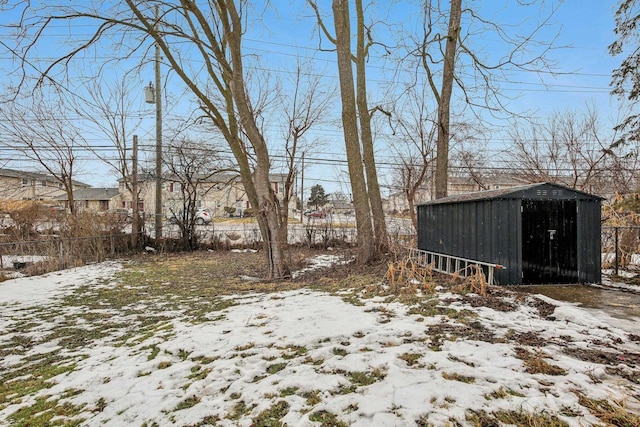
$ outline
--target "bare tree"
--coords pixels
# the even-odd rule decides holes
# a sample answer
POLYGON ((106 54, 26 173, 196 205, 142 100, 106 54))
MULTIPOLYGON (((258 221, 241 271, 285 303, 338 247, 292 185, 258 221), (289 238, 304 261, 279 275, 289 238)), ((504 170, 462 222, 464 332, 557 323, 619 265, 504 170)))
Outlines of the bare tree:
POLYGON ((137 51, 147 52, 150 40, 157 45, 165 62, 184 84, 230 147, 238 166, 241 179, 253 208, 258 212, 256 216, 260 228, 270 278, 284 278, 290 275, 289 258, 287 254, 287 243, 284 239, 282 207, 269 180, 271 160, 265 138, 260 129, 252 97, 255 93, 246 84, 245 59, 242 48, 243 35, 251 19, 248 0, 218 0, 204 3, 187 1, 150 0, 144 2, 129 0, 116 4, 105 2, 88 3, 83 0, 73 0, 61 5, 42 5, 35 9, 26 4, 18 24, 23 36, 20 55, 26 63, 29 54, 41 40, 41 36, 55 23, 64 22, 71 29, 77 21, 95 23, 94 31, 85 38, 74 37, 75 43, 64 51, 43 70, 39 80, 45 80, 58 68, 63 68, 80 54, 94 48, 108 37, 113 37, 119 42, 111 44, 112 48, 119 48, 122 56, 129 58, 137 51), (192 68, 195 61, 203 65, 198 69, 192 68))
POLYGON ((467 177, 477 186, 478 190, 485 190, 489 189, 487 182, 489 178, 488 174, 486 172, 486 159, 483 153, 473 150, 463 150, 456 153, 452 156, 452 164, 458 169, 460 177, 461 176, 467 177))
POLYGON ((511 127, 510 134, 511 143, 507 156, 513 168, 528 182, 552 182, 567 185, 572 188, 596 190, 602 188, 606 174, 607 159, 613 154, 608 148, 609 142, 602 139, 595 110, 589 108, 584 114, 569 111, 554 113, 545 121, 532 121, 526 126, 515 124, 511 127))
POLYGON ((81 99, 71 98, 75 103, 75 113, 84 119, 96 129, 96 136, 109 142, 110 146, 98 145, 100 146, 89 145, 88 149, 92 151, 96 157, 112 168, 126 183, 128 189, 130 189, 131 165, 130 160, 131 152, 131 130, 139 126, 141 119, 134 117, 131 100, 133 90, 140 92, 140 88, 135 88, 126 76, 117 81, 108 81, 104 79, 94 79, 89 81, 85 87, 88 96, 81 99))
POLYGON ((371 125, 371 116, 378 108, 370 109, 367 98, 366 73, 366 62, 369 55, 369 50, 374 44, 370 30, 365 24, 362 0, 355 0, 356 16, 356 53, 352 53, 351 42, 352 38, 351 19, 348 0, 333 0, 332 7, 335 35, 331 34, 324 22, 316 2, 312 0, 307 0, 314 11, 319 25, 324 35, 335 47, 337 54, 337 60, 342 106, 342 120, 349 174, 352 190, 358 237, 358 263, 367 263, 376 257, 379 252, 388 246, 388 238, 373 148, 373 135, 371 125), (353 64, 355 64, 356 81, 353 76, 353 64))
MULTIPOLYGON (((640 140, 629 140, 623 145, 619 145, 611 149, 612 155, 608 157, 605 168, 607 172, 606 177, 611 182, 611 186, 614 191, 619 194, 627 194, 637 192, 640 187, 640 140)), ((611 192, 603 194, 607 196, 612 195, 611 192)))
MULTIPOLYGON (((130 77, 126 75, 117 82, 110 82, 103 79, 97 79, 89 80, 86 87, 87 96, 81 99, 70 97, 75 106, 75 113, 95 128, 97 138, 111 144, 106 146, 90 144, 87 147, 95 156, 117 173, 119 180, 124 183, 125 189, 133 194, 133 154, 133 138, 132 129, 137 128, 141 120, 132 114, 131 96, 133 91, 140 88, 133 88, 130 77)), ((132 246, 137 246, 137 237, 140 226, 140 218, 138 206, 132 206, 132 246)), ((135 194, 132 200, 137 199, 135 194)))
POLYGON ((404 98, 406 102, 396 106, 393 116, 396 124, 395 133, 391 140, 390 147, 396 154, 399 161, 395 173, 396 186, 400 188, 408 204, 411 219, 413 226, 417 230, 417 218, 415 208, 416 199, 420 191, 424 186, 431 175, 435 159, 437 127, 435 115, 429 112, 426 100, 423 91, 417 92, 416 87, 409 89, 404 98))
POLYGON ((198 242, 198 234, 196 230, 197 217, 196 212, 198 205, 202 200, 214 187, 211 183, 210 178, 219 173, 226 172, 223 160, 219 158, 215 150, 211 149, 201 141, 195 141, 182 137, 171 144, 166 155, 163 159, 167 175, 163 178, 177 190, 172 193, 177 196, 165 200, 170 212, 177 220, 176 222, 180 230, 184 247, 188 249, 196 249, 198 242))
MULTIPOLYGON (((377 111, 388 115, 389 113, 385 111, 379 106, 371 109, 367 96, 367 87, 366 66, 369 56, 369 51, 375 43, 372 37, 371 27, 366 25, 362 0, 355 0, 356 16, 356 52, 353 58, 356 69, 356 102, 361 134, 361 138, 368 193, 373 222, 375 243, 377 252, 386 251, 388 244, 388 236, 381 195, 374 152, 374 144, 371 121, 373 114, 377 111)), ((350 38, 345 39, 339 41, 345 44, 349 43, 350 38)))
POLYGON ((455 176, 467 179, 474 184, 476 190, 489 190, 488 181, 491 177, 495 177, 496 173, 490 173, 488 156, 486 151, 487 141, 483 138, 484 128, 474 123, 456 122, 451 124, 451 157, 450 176, 455 176))
MULTIPOLYGON (((310 149, 309 142, 305 140, 305 136, 312 127, 321 122, 331 106, 331 102, 334 96, 334 89, 321 84, 321 80, 306 67, 298 63, 290 85, 293 91, 280 97, 281 104, 280 108, 284 115, 287 126, 287 131, 285 136, 286 164, 287 176, 285 180, 282 198, 282 216, 283 226, 280 232, 287 233, 288 209, 294 189, 295 177, 301 157, 310 149)), ((286 235, 280 238, 286 239, 286 235)))
MULTIPOLYGON (((555 11, 553 7, 547 15, 540 14, 541 18, 533 27, 522 25, 505 25, 482 18, 472 6, 463 7, 462 0, 451 0, 447 2, 428 0, 423 7, 422 32, 413 38, 413 45, 409 47, 409 57, 415 59, 425 73, 438 108, 438 145, 436 165, 436 198, 445 197, 448 191, 451 100, 455 88, 462 93, 463 102, 472 107, 487 109, 492 113, 506 110, 496 79, 515 70, 539 71, 549 69, 550 64, 546 59, 546 54, 551 48, 553 41, 535 39, 542 27, 549 25, 549 20, 555 11), (493 56, 496 60, 482 58, 477 47, 480 36, 488 38, 495 35, 505 47, 505 51, 493 56), (507 31, 513 28, 519 29, 511 34, 507 31), (466 78, 470 73, 474 78, 466 78)), ((518 2, 519 6, 534 7, 536 2, 518 2)))
MULTIPOLYGON (((453 84, 455 76, 455 61, 457 45, 460 33, 460 24, 462 12, 461 7, 461 0, 450 0, 449 22, 447 34, 445 37, 445 52, 443 58, 441 91, 434 91, 434 95, 437 100, 438 108, 438 126, 437 149, 435 180, 435 188, 436 198, 446 197, 448 193, 449 153, 451 95, 453 90, 453 84)), ((425 70, 429 68, 427 61, 428 57, 423 54, 422 59, 425 70)))
POLYGON ((86 145, 83 134, 76 126, 73 120, 64 114, 65 108, 59 97, 46 98, 42 90, 33 93, 28 106, 18 99, 6 101, 0 109, 0 131, 3 135, 0 139, 0 144, 15 150, 38 166, 58 183, 66 194, 71 214, 75 214, 76 208, 74 201, 75 176, 78 172, 77 168, 79 162, 76 150, 86 145))

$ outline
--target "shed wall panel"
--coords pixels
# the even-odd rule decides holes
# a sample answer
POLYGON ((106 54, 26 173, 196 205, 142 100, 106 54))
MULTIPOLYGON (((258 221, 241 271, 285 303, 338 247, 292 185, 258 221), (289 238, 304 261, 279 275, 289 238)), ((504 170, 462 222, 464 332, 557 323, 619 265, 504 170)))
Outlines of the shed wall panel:
POLYGON ((498 270, 496 276, 497 283, 506 284, 519 283, 522 276, 520 218, 520 208, 521 204, 519 200, 496 200, 493 206, 492 213, 496 219, 494 227, 494 239, 496 243, 496 250, 494 254, 492 262, 506 267, 506 269, 498 270))
POLYGON ((601 283, 601 277, 601 204, 600 200, 580 200, 578 203, 578 225, 577 229, 578 237, 578 261, 579 281, 589 283, 601 283))

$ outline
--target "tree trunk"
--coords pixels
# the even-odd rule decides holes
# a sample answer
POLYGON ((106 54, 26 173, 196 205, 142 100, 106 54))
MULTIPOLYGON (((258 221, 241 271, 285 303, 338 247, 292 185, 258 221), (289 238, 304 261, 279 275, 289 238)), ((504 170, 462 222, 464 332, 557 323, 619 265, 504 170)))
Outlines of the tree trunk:
POLYGON ((461 0, 451 0, 450 17, 444 60, 442 85, 440 102, 438 106, 438 125, 437 148, 435 183, 436 198, 446 197, 448 193, 448 175, 450 127, 450 102, 453 86, 455 66, 455 58, 458 38, 460 30, 461 12, 461 0))
POLYGON ((413 226, 416 231, 418 230, 418 225, 417 216, 415 208, 415 197, 414 193, 411 191, 406 194, 406 196, 409 208, 410 216, 411 221, 413 226))
POLYGON ((225 4, 231 20, 231 24, 226 33, 231 59, 231 66, 229 84, 243 129, 254 150, 256 164, 252 175, 246 167, 242 179, 252 206, 258 210, 257 217, 263 239, 263 245, 269 268, 268 279, 280 279, 290 277, 290 269, 286 237, 287 233, 282 231, 283 223, 281 219, 279 202, 271 185, 269 176, 270 168, 270 160, 267 146, 263 136, 259 129, 247 98, 247 92, 245 88, 241 47, 242 27, 241 19, 236 9, 233 1, 229 0, 225 4))
POLYGON ((72 216, 76 216, 77 212, 77 208, 75 204, 74 194, 73 187, 73 183, 72 179, 65 179, 66 182, 63 184, 65 188, 64 189, 66 193, 69 206, 69 211, 72 216))
POLYGON ((375 249, 374 234, 371 219, 370 200, 363 170, 357 121, 356 102, 354 91, 354 84, 351 63, 352 59, 350 43, 351 37, 348 0, 334 0, 332 5, 336 35, 336 45, 342 107, 342 119, 345 143, 356 221, 358 248, 358 254, 357 261, 361 264, 369 262, 375 258, 375 249))
POLYGON ((290 277, 291 273, 289 263, 287 244, 287 223, 282 221, 281 208, 280 204, 271 185, 268 167, 256 167, 254 174, 254 179, 258 196, 259 222, 261 217, 266 227, 267 240, 263 244, 269 264, 269 277, 278 279, 290 277))
POLYGON ((377 173, 373 144, 373 138, 371 130, 371 116, 368 106, 366 83, 366 74, 365 63, 367 54, 364 41, 365 31, 364 18, 362 6, 362 0, 356 0, 357 26, 357 47, 356 62, 357 108, 359 114, 364 166, 366 173, 368 193, 374 228, 375 247, 377 251, 385 251, 388 247, 388 236, 377 173))

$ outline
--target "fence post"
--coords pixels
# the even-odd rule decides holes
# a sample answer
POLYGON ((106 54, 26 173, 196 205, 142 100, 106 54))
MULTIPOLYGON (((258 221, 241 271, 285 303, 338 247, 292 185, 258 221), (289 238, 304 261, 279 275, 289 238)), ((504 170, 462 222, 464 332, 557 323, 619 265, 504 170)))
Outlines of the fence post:
POLYGON ((63 240, 64 239, 60 238, 58 243, 59 247, 59 253, 60 269, 64 269, 65 268, 64 261, 64 257, 63 240))
POLYGON ((614 227, 614 233, 615 239, 614 237, 615 251, 615 275, 617 276, 619 273, 619 227, 615 226, 617 227, 614 227))

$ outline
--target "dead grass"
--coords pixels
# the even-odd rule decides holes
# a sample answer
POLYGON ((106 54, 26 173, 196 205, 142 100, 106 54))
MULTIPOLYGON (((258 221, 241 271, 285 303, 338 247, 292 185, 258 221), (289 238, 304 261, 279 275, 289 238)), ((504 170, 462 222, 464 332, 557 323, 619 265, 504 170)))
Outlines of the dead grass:
POLYGON ((457 381, 469 384, 471 384, 475 382, 475 378, 474 377, 462 375, 457 373, 452 373, 444 372, 440 375, 445 379, 453 381, 457 381))
POLYGON ((309 420, 319 424, 322 427, 346 427, 349 425, 339 419, 338 416, 332 413, 325 410, 321 410, 312 413, 309 417, 309 420))
POLYGON ((544 359, 548 356, 540 350, 534 353, 527 350, 521 347, 516 347, 515 350, 517 357, 522 360, 526 368, 526 372, 532 374, 542 374, 556 376, 565 375, 568 373, 564 369, 549 363, 544 359))
POLYGON ((598 400, 589 398, 575 389, 574 392, 578 398, 579 404, 586 408, 595 416, 608 426, 616 426, 625 427, 640 426, 640 416, 629 412, 625 406, 624 402, 620 402, 612 399, 610 400, 598 400))
POLYGON ((266 409, 260 413, 257 417, 253 419, 252 425, 257 426, 282 426, 286 425, 279 421, 288 413, 290 404, 283 400, 273 404, 270 408, 266 409))
POLYGON ((451 288, 457 293, 463 294, 470 293, 475 293, 485 298, 487 295, 488 284, 482 268, 477 265, 469 265, 463 275, 457 274, 459 273, 454 274, 451 280, 451 288))
MULTIPOLYGON (((426 322, 428 317, 441 316, 442 322, 426 325, 424 337, 404 337, 406 343, 418 339, 437 352, 445 341, 467 340, 519 342, 516 352, 529 374, 566 375, 566 370, 549 363, 546 353, 526 348, 542 348, 545 343, 535 334, 513 332, 498 337, 478 320, 474 312, 442 302, 435 293, 425 295, 423 286, 412 287, 417 270, 408 263, 400 264, 390 273, 388 260, 381 260, 365 267, 349 264, 314 270, 292 281, 264 281, 264 259, 261 253, 201 252, 172 255, 141 255, 127 264, 114 282, 86 285, 64 298, 59 306, 32 310, 29 317, 16 319, 11 331, 17 337, 0 345, 0 357, 24 354, 38 342, 28 338, 30 332, 47 320, 57 325, 46 334, 46 340, 54 340, 79 354, 93 342, 113 333, 113 346, 140 346, 143 355, 151 361, 159 356, 159 347, 151 342, 153 338, 169 337, 176 333, 162 313, 179 311, 184 320, 196 323, 224 318, 224 309, 241 301, 228 297, 245 293, 286 291, 305 287, 338 294, 356 303, 384 291, 389 301, 402 301, 408 304, 408 312, 426 322), (65 307, 75 308, 67 314, 65 307), (247 281, 246 275, 257 279, 247 281), (381 280, 388 273, 387 281, 381 280)), ((54 351, 39 360, 27 360, 10 373, 0 374, 0 408, 41 391, 49 386, 48 379, 75 368, 73 357, 54 351)), ((472 412, 467 415, 468 425, 566 426, 564 422, 552 415, 512 411, 499 411, 494 413, 472 412)), ((576 391, 581 405, 607 425, 640 425, 638 417, 625 409, 623 402, 592 400, 576 391)), ((256 381, 278 373, 298 363, 320 366, 325 360, 309 356, 313 349, 290 344, 274 348, 280 358, 274 357, 256 381)), ((206 365, 216 359, 197 358, 182 349, 169 354, 162 353, 154 369, 165 369, 186 359, 196 363, 189 376, 189 383, 205 378, 213 371, 206 365)), ((289 388, 280 390, 274 397, 296 395, 306 400, 311 420, 326 425, 340 425, 341 421, 332 414, 312 408, 323 400, 319 391, 310 392, 289 388)), ((331 394, 357 393, 360 388, 384 380, 386 373, 383 368, 360 372, 339 372, 348 380, 331 394)), ((504 305, 502 295, 489 287, 485 297, 470 288, 455 301, 473 305, 484 304, 497 310, 513 310, 515 305, 504 305)), ((36 402, 17 415, 13 421, 20 425, 47 425, 36 421, 40 409, 51 410, 42 402, 36 402)), ((280 402, 274 402, 272 407, 257 415, 254 421, 277 425, 289 409, 280 402)), ((397 357, 413 369, 437 369, 432 364, 425 366, 421 363, 422 352, 402 352, 397 357)), ((255 404, 244 404, 239 395, 233 398, 238 401, 225 417, 234 421, 246 416, 255 408, 255 404)), ((349 341, 356 342, 366 334, 360 331, 334 345, 334 355, 347 356, 349 341)), ((292 252, 291 260, 297 269, 305 265, 305 259, 324 252, 300 249, 292 252)), ((61 402, 51 399, 47 402, 56 411, 67 411, 66 419, 71 420, 82 408, 64 408, 61 402)), ((488 399, 508 399, 512 396, 522 396, 512 390, 502 388, 484 397, 488 399)), ((448 380, 473 383, 474 377, 447 372, 441 375, 448 380)), ((198 396, 188 396, 173 409, 178 411, 198 404, 198 396)), ((369 311, 377 313, 382 324, 395 315, 381 306, 369 311)), ((249 354, 255 343, 234 347, 238 358, 249 354)), ((474 367, 471 362, 451 356, 450 360, 474 367)), ((627 363, 636 363, 636 355, 624 354, 627 363)), ((434 275, 433 280, 442 285, 442 278, 434 275)), ((597 354, 590 352, 589 357, 596 358, 597 354)))
POLYGON ((421 290, 430 293, 434 291, 436 284, 431 266, 422 266, 409 257, 406 257, 398 261, 388 263, 388 269, 383 279, 389 283, 389 292, 401 295, 405 293, 415 294, 417 290, 421 290))
POLYGON ((544 412, 540 413, 531 413, 523 411, 508 411, 503 410, 492 413, 488 413, 484 411, 471 411, 467 414, 466 419, 471 425, 479 427, 505 425, 512 425, 522 427, 565 427, 569 425, 564 421, 553 415, 544 412))

